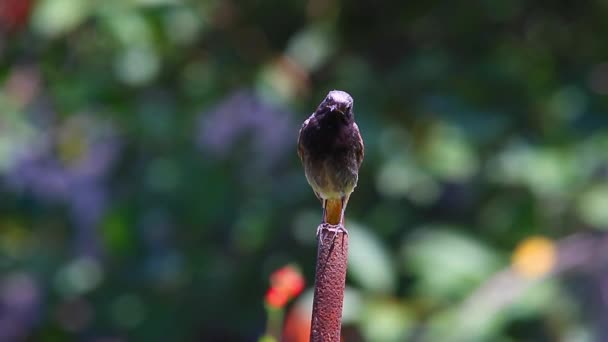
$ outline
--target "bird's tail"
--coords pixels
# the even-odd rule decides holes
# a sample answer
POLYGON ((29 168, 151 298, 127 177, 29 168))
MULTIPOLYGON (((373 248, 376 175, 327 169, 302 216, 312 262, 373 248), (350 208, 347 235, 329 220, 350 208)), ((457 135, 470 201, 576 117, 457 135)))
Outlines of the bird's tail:
POLYGON ((337 225, 341 223, 342 215, 342 199, 327 199, 325 205, 325 222, 333 225, 337 225))

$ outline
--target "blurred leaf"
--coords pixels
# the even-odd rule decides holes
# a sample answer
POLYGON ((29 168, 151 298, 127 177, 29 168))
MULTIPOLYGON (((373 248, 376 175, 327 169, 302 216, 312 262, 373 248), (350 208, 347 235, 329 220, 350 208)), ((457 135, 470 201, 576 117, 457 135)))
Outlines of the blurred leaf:
POLYGON ((349 276, 367 290, 376 293, 393 293, 396 287, 396 277, 395 266, 388 251, 377 236, 363 226, 351 222, 347 224, 349 232, 349 248, 348 271, 349 276))
POLYGON ((490 165, 488 175, 491 180, 501 183, 512 184, 519 184, 527 186, 538 196, 565 195, 574 187, 580 178, 581 172, 574 161, 575 156, 571 151, 557 148, 542 148, 534 147, 524 143, 513 143, 499 153, 490 165))
POLYGON ((579 214, 584 222, 596 228, 603 229, 608 229, 608 183, 602 184, 595 184, 589 189, 582 194, 578 202, 577 209, 579 214))
POLYGON ((128 48, 119 55, 115 61, 115 71, 119 79, 128 84, 133 85, 141 85, 149 82, 155 78, 159 71, 161 62, 157 53, 153 49, 145 48, 128 48))
POLYGON ((201 18, 200 14, 191 8, 183 7, 182 7, 167 11, 164 20, 165 30, 170 40, 178 44, 183 45, 191 43, 196 39, 198 34, 207 24, 207 18, 201 18))
POLYGON ((320 67, 332 53, 335 45, 333 41, 332 33, 327 27, 317 26, 311 26, 297 33, 292 37, 286 50, 287 55, 304 68, 309 71, 313 71, 320 67))
POLYGON ((413 327, 414 319, 411 314, 404 305, 395 300, 372 298, 367 301, 361 327, 366 340, 373 341, 404 341, 407 337, 413 327))
POLYGON ((358 289, 346 286, 344 296, 344 300, 342 317, 342 321, 343 325, 360 323, 363 316, 363 311, 365 310, 365 306, 362 291, 358 289))
POLYGON ((131 229, 126 221, 125 214, 119 211, 109 214, 102 225, 101 233, 103 237, 105 244, 112 254, 119 255, 129 251, 134 245, 134 233, 131 229))
POLYGON ((153 45, 153 34, 151 24, 150 26, 142 13, 127 7, 122 7, 115 3, 114 7, 110 6, 101 11, 101 17, 114 37, 122 44, 123 48, 136 47, 145 47, 153 45))
POLYGON ((378 190, 380 193, 388 197, 406 197, 417 203, 424 204, 428 204, 434 202, 440 194, 440 187, 434 179, 414 164, 413 162, 399 156, 386 162, 379 171, 376 182, 378 190))
POLYGON ((456 181, 463 181, 471 177, 477 170, 479 164, 474 150, 465 135, 455 127, 441 124, 433 128, 432 133, 424 150, 424 159, 429 168, 440 177, 447 180, 456 181))
POLYGON ((497 253, 473 239, 459 233, 454 227, 444 226, 427 226, 418 228, 414 234, 404 241, 402 248, 405 270, 414 273, 419 279, 416 285, 417 291, 424 295, 440 300, 446 300, 455 296, 459 297, 474 288, 484 279, 494 272, 500 265, 500 259, 497 253))
POLYGON ((40 0, 35 8, 32 20, 32 24, 37 31, 44 35, 55 37, 66 33, 73 29, 86 19, 91 8, 91 4, 85 0, 40 0))

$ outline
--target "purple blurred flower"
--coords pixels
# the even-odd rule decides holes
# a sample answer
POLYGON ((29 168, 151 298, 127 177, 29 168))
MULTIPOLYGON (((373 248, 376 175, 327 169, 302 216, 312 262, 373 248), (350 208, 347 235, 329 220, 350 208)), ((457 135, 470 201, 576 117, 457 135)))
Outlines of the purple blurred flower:
POLYGON ((42 201, 65 203, 69 208, 77 230, 75 244, 78 253, 92 256, 100 254, 95 229, 103 214, 106 204, 107 192, 105 184, 108 174, 118 155, 120 147, 120 142, 113 128, 90 115, 75 115, 52 129, 41 130, 36 140, 16 157, 16 161, 7 171, 4 178, 9 189, 23 195, 27 194, 42 201))
POLYGON ((39 317, 41 301, 40 289, 32 278, 32 277, 24 273, 13 273, 5 276, 0 282, 0 341, 18 341, 25 340, 34 325, 39 317))
POLYGON ((29 192, 34 196, 41 199, 49 201, 63 201, 69 192, 68 185, 69 181, 67 175, 57 162, 47 156, 33 154, 19 159, 7 173, 5 178, 9 188, 22 193, 29 192))
POLYGON ((251 152, 255 157, 251 161, 256 167, 269 165, 284 153, 286 149, 292 147, 295 134, 296 127, 292 121, 292 114, 287 109, 267 102, 254 92, 250 90, 239 90, 230 95, 215 107, 203 114, 200 119, 197 140, 199 146, 210 153, 220 157, 227 157, 244 136, 249 138, 251 143, 251 152))

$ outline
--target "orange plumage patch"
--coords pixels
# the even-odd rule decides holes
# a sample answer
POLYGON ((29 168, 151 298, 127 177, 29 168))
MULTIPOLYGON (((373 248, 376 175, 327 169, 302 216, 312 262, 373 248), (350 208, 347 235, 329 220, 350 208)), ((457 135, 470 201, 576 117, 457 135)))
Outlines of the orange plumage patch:
POLYGON ((326 211, 325 209, 326 217, 326 222, 333 225, 337 225, 340 224, 342 208, 342 203, 341 199, 328 199, 326 202, 326 211))

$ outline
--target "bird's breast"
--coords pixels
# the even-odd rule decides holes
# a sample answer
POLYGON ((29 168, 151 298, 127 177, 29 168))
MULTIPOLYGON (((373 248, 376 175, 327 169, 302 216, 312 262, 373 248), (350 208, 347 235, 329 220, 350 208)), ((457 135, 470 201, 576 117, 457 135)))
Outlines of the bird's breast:
POLYGON ((347 125, 321 125, 311 122, 302 134, 301 142, 304 148, 305 154, 303 160, 308 181, 315 191, 323 198, 339 198, 352 192, 357 182, 358 166, 356 160, 356 143, 349 131, 347 125))

